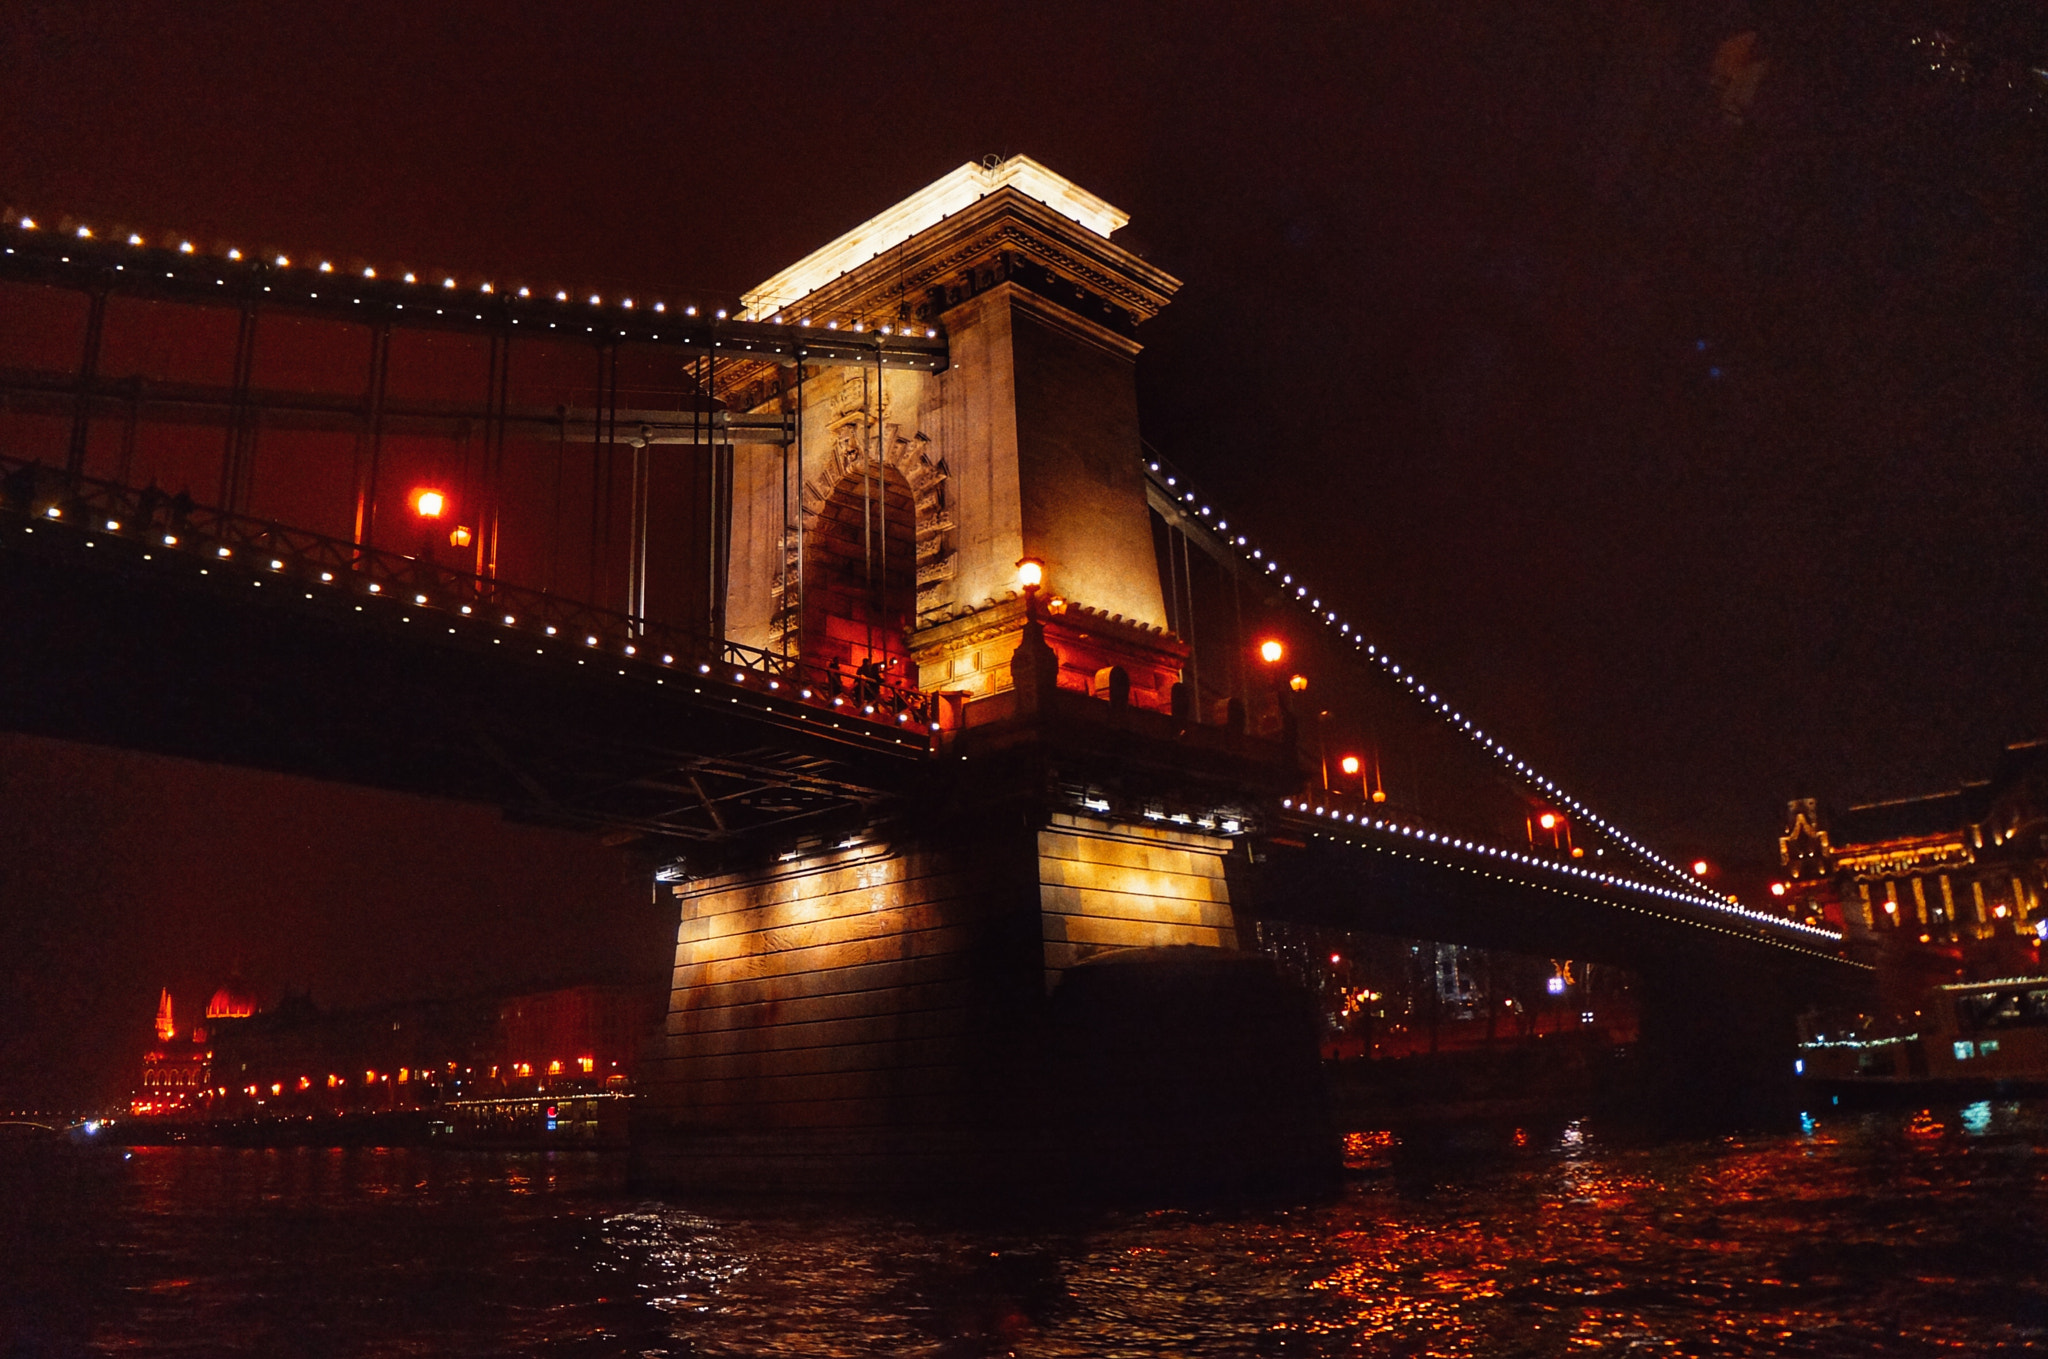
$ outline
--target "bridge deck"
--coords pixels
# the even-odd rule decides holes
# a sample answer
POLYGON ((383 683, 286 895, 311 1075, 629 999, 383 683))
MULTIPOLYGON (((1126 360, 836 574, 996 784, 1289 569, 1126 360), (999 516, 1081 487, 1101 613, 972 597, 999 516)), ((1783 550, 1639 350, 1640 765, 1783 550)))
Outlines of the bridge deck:
POLYGON ((890 685, 860 692, 789 658, 709 640, 610 611, 433 567, 431 563, 203 509, 139 505, 137 492, 86 479, 70 483, 15 460, 0 459, 0 609, 12 639, 0 667, 0 711, 11 728, 496 803, 533 820, 699 842, 770 831, 791 835, 866 816, 917 778, 933 747, 931 699, 890 685))

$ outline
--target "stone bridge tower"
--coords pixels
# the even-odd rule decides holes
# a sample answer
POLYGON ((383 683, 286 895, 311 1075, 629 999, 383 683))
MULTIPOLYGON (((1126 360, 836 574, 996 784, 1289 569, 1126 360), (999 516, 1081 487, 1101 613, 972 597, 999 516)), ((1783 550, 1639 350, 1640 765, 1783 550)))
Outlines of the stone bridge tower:
POLYGON ((892 678, 947 695, 947 736, 925 790, 885 822, 757 850, 674 887, 680 918, 670 1010, 634 1135, 641 1174, 652 1182, 713 1189, 818 1191, 1042 1181, 1045 1174, 1123 1187, 1143 1173, 1296 1178, 1327 1163, 1304 1102, 1315 1082, 1313 1037, 1263 962, 1240 954, 1224 870, 1252 816, 1245 804, 1292 779, 1292 748, 1192 722, 1174 696, 1188 651, 1167 625, 1141 461, 1134 378, 1138 327, 1166 303, 1178 283, 1109 239, 1125 214, 1027 158, 963 167, 763 284, 746 298, 748 316, 841 331, 944 330, 949 368, 722 365, 729 406, 787 422, 791 444, 734 450, 726 635, 833 668, 881 663, 892 678), (1019 577, 1027 559, 1043 572, 1034 595, 1019 577))
POLYGON ((1047 637, 1060 659, 1060 686, 1090 693, 1106 688, 1109 667, 1124 666, 1135 705, 1166 712, 1186 649, 1168 633, 1142 479, 1134 377, 1138 327, 1164 306, 1179 283, 1109 239, 1126 215, 1021 155, 993 168, 966 165, 764 283, 746 297, 747 315, 849 329, 944 328, 952 365, 941 373, 886 366, 734 373, 728 397, 795 420, 797 447, 746 446, 736 453, 726 634, 751 645, 856 665, 872 656, 923 688, 977 698, 1010 688, 1009 660, 1024 627, 1019 561, 1042 562, 1047 637))

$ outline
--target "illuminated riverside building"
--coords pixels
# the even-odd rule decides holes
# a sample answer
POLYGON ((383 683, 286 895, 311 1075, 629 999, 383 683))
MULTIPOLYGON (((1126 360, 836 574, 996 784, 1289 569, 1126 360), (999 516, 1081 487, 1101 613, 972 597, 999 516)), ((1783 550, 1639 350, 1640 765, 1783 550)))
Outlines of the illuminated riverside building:
POLYGON ((203 1047, 204 1062, 177 1064, 176 1098, 138 1095, 133 1112, 225 1118, 430 1109, 466 1098, 621 1092, 630 1086, 640 1050, 660 1016, 660 994, 648 986, 594 984, 515 994, 407 1002, 325 1014, 301 996, 259 1015, 251 1002, 241 1011, 203 1047))
POLYGON ((1825 818, 1813 798, 1790 802, 1778 852, 1787 878, 1772 889, 1795 918, 1838 926, 1847 931, 1852 949, 1921 944, 1967 964, 1981 957, 1988 966, 2010 968, 2036 962, 2044 927, 2043 892, 2048 889, 2048 740, 2008 745, 1989 779, 1933 794, 1854 806, 1838 816, 1825 818))
POLYGON ((130 1112, 137 1115, 161 1115, 181 1113, 201 1106, 211 1086, 215 1035, 224 1028, 254 1017, 261 1009, 252 995, 232 981, 215 991, 205 1013, 206 1024, 195 1024, 182 1037, 177 1030, 173 997, 167 989, 162 990, 155 1023, 155 1041, 145 1056, 139 1084, 130 1102, 130 1112))

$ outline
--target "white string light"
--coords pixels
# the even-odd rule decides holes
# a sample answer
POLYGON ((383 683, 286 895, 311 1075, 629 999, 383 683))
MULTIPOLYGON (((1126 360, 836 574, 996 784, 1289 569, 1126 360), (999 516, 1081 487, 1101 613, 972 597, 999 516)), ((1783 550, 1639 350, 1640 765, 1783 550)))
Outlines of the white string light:
MULTIPOLYGON (((1475 730, 1462 714, 1396 664, 1375 645, 1366 642, 1362 630, 1341 619, 1334 610, 1320 610, 1320 602, 1309 604, 1306 585, 1297 588, 1291 600, 1315 611, 1309 616, 1364 653, 1401 680, 1406 688, 1453 727, 1538 788, 1554 795, 1554 800, 1643 861, 1680 882, 1695 884, 1697 880, 1679 865, 1663 857, 1568 794, 1498 742, 1475 730)), ((1273 574, 1279 569, 1276 561, 1249 543, 1245 535, 1221 540, 1238 551, 1239 556, 1273 574)), ((1145 467, 1168 487, 1177 489, 1177 476, 1163 469, 1159 461, 1148 460, 1145 467)), ((1280 573, 1282 586, 1294 585, 1292 573, 1280 573)))
MULTIPOLYGON (((865 333, 867 326, 859 319, 827 319, 823 324, 835 330, 845 327, 865 333)), ((647 305, 627 296, 612 304, 622 311, 640 310, 647 305)), ((24 231, 39 230, 35 217, 24 215, 14 219, 13 225, 24 231)), ((93 230, 84 224, 70 229, 78 240, 97 240, 93 230)), ((291 268, 291 256, 280 253, 271 257, 270 264, 279 269, 291 268)), ((131 248, 144 248, 147 242, 139 233, 129 232, 124 239, 131 248)), ((188 255, 197 253, 198 247, 190 239, 180 239, 177 252, 188 255)), ((222 250, 223 257, 232 262, 241 262, 245 256, 238 247, 222 250)), ((366 280, 376 280, 380 274, 374 266, 363 266, 359 275, 366 280)), ((337 272, 333 262, 323 260, 315 267, 322 274, 337 272)), ((922 339, 938 339, 939 331, 934 327, 925 325, 922 329, 922 339)), ((450 291, 460 286, 456 277, 444 276, 441 287, 450 291)), ((419 282, 417 274, 408 270, 401 275, 405 284, 415 285, 419 282)), ((769 323, 783 325, 792 324, 791 318, 779 312, 769 323)), ((479 292, 494 295, 497 289, 492 282, 479 284, 479 292)), ((561 302, 570 302, 570 292, 558 289, 554 298, 561 302)), ((601 294, 589 294, 590 305, 604 306, 601 294)), ((650 304, 655 312, 666 313, 667 303, 658 301, 650 304)), ((908 326, 899 328, 904 338, 914 338, 917 332, 908 326)), ((516 292, 523 299, 533 296, 531 288, 522 286, 516 292)), ((806 317, 792 323, 807 328, 813 324, 813 318, 806 317)), ((885 325, 880 333, 895 336, 899 327, 885 325)), ((699 310, 693 305, 684 307, 685 315, 695 317, 699 310)), ((729 312, 723 308, 715 310, 715 318, 728 319, 729 312)))
POLYGON ((1664 899, 1730 914, 1771 926, 1837 942, 1841 937, 1837 932, 1746 908, 1732 901, 1694 891, 1680 891, 1515 850, 1505 849, 1478 841, 1452 838, 1382 817, 1368 821, 1354 814, 1333 813, 1325 806, 1290 798, 1283 800, 1283 808, 1303 814, 1355 822, 1361 831, 1369 829, 1414 838, 1530 868, 1538 868, 1587 881, 1648 894, 1664 899))

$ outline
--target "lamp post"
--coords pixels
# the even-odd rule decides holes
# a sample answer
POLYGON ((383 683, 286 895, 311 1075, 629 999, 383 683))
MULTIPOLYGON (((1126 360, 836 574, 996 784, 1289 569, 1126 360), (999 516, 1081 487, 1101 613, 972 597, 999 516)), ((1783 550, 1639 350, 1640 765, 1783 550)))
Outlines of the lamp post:
POLYGON ((1036 596, 1044 581, 1044 563, 1039 559, 1025 556, 1017 564, 1019 585, 1025 595, 1025 620, 1017 648, 1012 657, 1012 688, 1033 697, 1033 701, 1047 701, 1056 687, 1059 662, 1057 654, 1045 639, 1043 628, 1036 615, 1036 596))
POLYGON ((438 522, 449 507, 449 498, 444 491, 428 487, 414 489, 409 499, 421 529, 422 558, 431 561, 438 522))
POLYGON ((1036 594, 1043 584, 1044 574, 1044 565, 1041 559, 1026 557, 1017 561, 1018 582, 1025 595, 1027 619, 1032 618, 1036 594))
POLYGON ((1288 694, 1304 692, 1309 685, 1305 674, 1290 673, 1282 666, 1288 655, 1285 645, 1278 639, 1269 637, 1260 642, 1257 653, 1270 675, 1281 726, 1282 739, 1292 745, 1298 740, 1298 730, 1288 694))
MULTIPOLYGON (((1276 708, 1284 723, 1286 707, 1282 674, 1279 668, 1286 658, 1286 648, 1279 639, 1269 637, 1258 643, 1255 654, 1266 670, 1269 684, 1273 691, 1276 708)), ((1264 727, 1261 719, 1259 726, 1264 727)))

